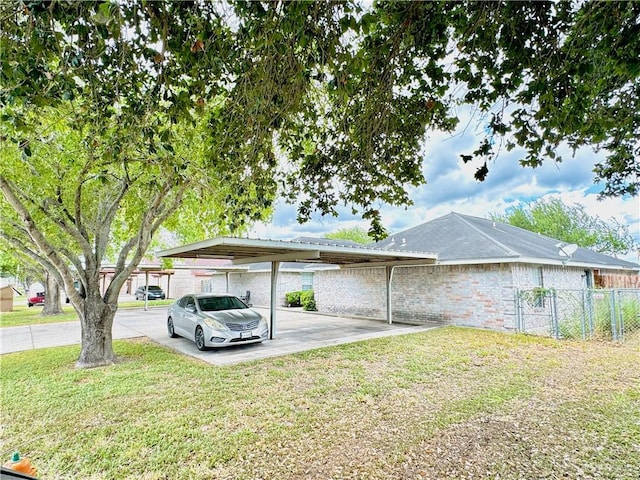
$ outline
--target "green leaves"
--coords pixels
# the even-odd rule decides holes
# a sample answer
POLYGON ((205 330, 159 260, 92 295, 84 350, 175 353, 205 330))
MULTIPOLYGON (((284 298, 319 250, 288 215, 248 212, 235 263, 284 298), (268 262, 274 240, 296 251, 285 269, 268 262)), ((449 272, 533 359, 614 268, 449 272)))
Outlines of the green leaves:
POLYGON ((361 228, 356 226, 357 227, 339 229, 324 236, 324 237, 329 239, 348 240, 361 244, 365 245, 373 242, 373 238, 368 235, 367 231, 361 228))
POLYGON ((583 205, 565 205, 558 199, 552 198, 548 200, 540 200, 508 210, 504 216, 493 215, 492 219, 502 221, 518 227, 586 248, 610 255, 625 254, 637 247, 627 227, 612 219, 608 223, 599 218, 588 215, 583 205))
MULTIPOLYGON (((463 101, 477 104, 481 111, 493 114, 493 134, 507 136, 511 146, 518 145, 525 149, 527 158, 522 164, 535 166, 546 159, 555 160, 554 152, 561 143, 568 143, 570 147, 592 146, 595 150, 608 149, 607 162, 596 170, 596 180, 606 183, 601 196, 636 195, 640 192, 637 139, 640 135, 638 84, 640 49, 637 20, 640 10, 637 2, 563 2, 559 4, 544 2, 517 2, 457 4, 459 17, 467 20, 457 25, 454 34, 461 53, 456 59, 457 70, 453 75, 468 88, 463 101), (514 101, 521 106, 510 113, 503 107, 514 101)), ((473 153, 480 158, 488 154, 483 147, 473 153)))
POLYGON ((489 120, 486 136, 471 152, 460 155, 463 163, 478 162, 474 177, 483 182, 503 136, 508 149, 523 148, 522 165, 537 166, 546 161, 560 161, 555 148, 564 141, 574 148, 590 144, 607 152, 607 159, 595 168, 596 179, 606 182, 603 195, 638 194, 639 70, 638 4, 634 2, 497 2, 376 2, 368 9, 349 2, 233 2, 230 9, 216 2, 100 2, 4 4, 2 10, 6 25, 1 34, 3 135, 18 142, 28 137, 20 152, 24 163, 33 160, 35 143, 42 142, 48 127, 37 121, 40 112, 72 112, 73 122, 63 121, 64 129, 77 132, 87 145, 98 144, 77 156, 110 167, 90 178, 106 186, 116 179, 144 183, 146 196, 166 181, 176 187, 194 183, 188 204, 197 212, 198 195, 211 199, 220 215, 207 217, 207 228, 190 231, 239 231, 255 219, 264 217, 279 194, 298 204, 301 222, 315 213, 332 216, 343 202, 372 221, 374 231, 379 231, 378 203, 410 204, 407 187, 422 183, 423 146, 433 130, 452 131, 458 123, 456 108, 461 103, 471 104, 489 120))

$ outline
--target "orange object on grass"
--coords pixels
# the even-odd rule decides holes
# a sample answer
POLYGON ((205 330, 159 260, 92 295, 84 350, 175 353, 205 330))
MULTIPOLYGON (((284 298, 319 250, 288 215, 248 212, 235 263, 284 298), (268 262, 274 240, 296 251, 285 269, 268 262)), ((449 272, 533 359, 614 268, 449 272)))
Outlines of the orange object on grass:
POLYGON ((19 452, 15 452, 12 457, 11 461, 5 462, 3 466, 6 468, 19 472, 26 473, 27 475, 36 476, 36 469, 32 466, 29 458, 20 456, 19 452))

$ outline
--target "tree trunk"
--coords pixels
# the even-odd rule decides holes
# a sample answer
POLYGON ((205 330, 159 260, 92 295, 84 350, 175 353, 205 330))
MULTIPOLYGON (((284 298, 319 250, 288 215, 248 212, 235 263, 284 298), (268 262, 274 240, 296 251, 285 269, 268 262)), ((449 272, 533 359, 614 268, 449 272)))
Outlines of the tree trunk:
POLYGON ((83 310, 78 312, 80 318, 82 334, 81 351, 79 358, 76 364, 77 368, 89 368, 114 364, 117 360, 112 345, 112 330, 113 322, 117 309, 117 305, 107 305, 99 294, 89 295, 85 298, 83 310))
POLYGON ((54 276, 47 273, 45 281, 46 285, 45 290, 45 299, 43 309, 40 315, 43 316, 59 315, 64 313, 61 303, 60 294, 60 289, 54 278, 54 276))

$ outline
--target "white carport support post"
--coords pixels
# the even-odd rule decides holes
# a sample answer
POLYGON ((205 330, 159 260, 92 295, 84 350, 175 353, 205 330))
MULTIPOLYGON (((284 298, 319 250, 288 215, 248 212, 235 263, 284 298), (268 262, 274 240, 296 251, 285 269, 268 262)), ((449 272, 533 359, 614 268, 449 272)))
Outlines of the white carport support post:
POLYGON ((386 300, 387 316, 387 320, 388 324, 392 324, 392 314, 391 291, 391 285, 393 277, 395 266, 386 266, 386 300))
POLYGON ((273 339, 275 334, 276 322, 276 315, 277 293, 277 283, 280 261, 271 261, 271 283, 270 316, 269 339, 273 339))

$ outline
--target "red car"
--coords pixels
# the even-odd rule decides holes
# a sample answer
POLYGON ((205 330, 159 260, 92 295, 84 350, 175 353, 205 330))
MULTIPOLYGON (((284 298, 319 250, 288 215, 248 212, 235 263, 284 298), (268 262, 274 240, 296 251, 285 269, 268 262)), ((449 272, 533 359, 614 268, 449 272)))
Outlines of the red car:
POLYGON ((39 292, 34 296, 29 296, 27 300, 28 307, 31 307, 35 305, 44 305, 45 299, 45 292, 39 292))

